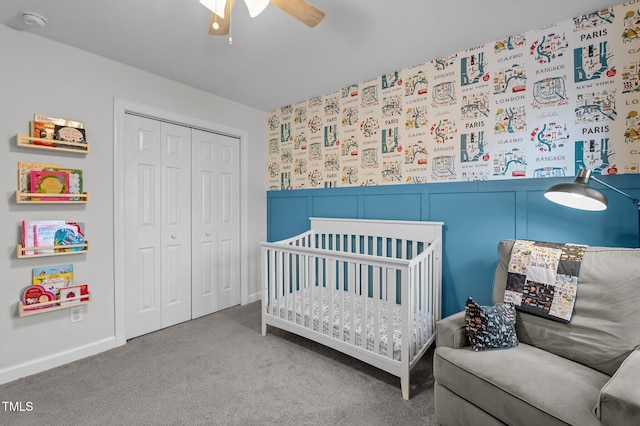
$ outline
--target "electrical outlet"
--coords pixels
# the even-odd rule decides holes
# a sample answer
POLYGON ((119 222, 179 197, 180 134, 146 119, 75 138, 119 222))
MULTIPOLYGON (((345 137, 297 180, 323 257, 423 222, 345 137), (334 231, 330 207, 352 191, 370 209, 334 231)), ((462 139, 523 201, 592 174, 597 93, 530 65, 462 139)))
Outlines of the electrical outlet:
POLYGON ((78 322, 83 320, 83 314, 82 310, 80 306, 72 308, 69 310, 70 314, 70 323, 73 323, 78 322))

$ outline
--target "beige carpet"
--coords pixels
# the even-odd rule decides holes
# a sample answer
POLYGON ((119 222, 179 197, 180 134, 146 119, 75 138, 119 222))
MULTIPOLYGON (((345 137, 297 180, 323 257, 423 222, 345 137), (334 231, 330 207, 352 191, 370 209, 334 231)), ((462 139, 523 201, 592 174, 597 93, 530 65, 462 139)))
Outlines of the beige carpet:
POLYGON ((33 411, 9 412, 0 404, 0 425, 315 425, 436 425, 433 411, 432 347, 411 374, 411 400, 403 401, 398 378, 333 350, 294 335, 269 327, 266 338, 260 335, 260 301, 244 306, 239 306, 134 339, 122 347, 54 369, 0 386, 0 400, 31 403, 33 411))

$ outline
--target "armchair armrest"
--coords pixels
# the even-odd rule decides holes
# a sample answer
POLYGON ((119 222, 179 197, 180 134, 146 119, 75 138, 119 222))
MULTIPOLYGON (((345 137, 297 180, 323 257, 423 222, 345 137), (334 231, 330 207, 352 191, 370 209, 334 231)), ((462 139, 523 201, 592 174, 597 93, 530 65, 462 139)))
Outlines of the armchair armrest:
POLYGON ((457 349, 470 345, 470 344, 466 335, 465 318, 465 312, 461 311, 438 321, 436 327, 436 346, 442 346, 457 349))
POLYGON ((604 386, 601 390, 596 408, 596 413, 602 423, 607 425, 640 424, 640 386, 637 385, 640 383, 640 348, 636 348, 623 362, 621 366, 604 386))

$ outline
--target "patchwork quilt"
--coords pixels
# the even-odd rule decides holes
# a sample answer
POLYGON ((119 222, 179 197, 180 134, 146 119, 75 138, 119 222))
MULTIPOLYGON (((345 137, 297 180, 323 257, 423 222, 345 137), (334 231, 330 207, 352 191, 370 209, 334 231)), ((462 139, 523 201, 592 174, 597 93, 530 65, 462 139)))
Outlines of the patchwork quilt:
POLYGON ((580 265, 587 245, 563 244, 523 240, 516 240, 511 253, 504 301, 515 304, 517 310, 561 322, 569 323, 571 318, 577 294, 580 265))

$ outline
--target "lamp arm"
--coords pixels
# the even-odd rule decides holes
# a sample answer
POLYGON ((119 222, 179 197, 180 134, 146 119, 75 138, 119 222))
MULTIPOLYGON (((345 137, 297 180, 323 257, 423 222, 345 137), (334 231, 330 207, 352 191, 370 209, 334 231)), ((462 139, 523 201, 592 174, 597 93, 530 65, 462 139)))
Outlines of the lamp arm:
POLYGON ((591 179, 612 190, 630 199, 631 200, 640 208, 640 200, 631 196, 628 194, 618 189, 591 175, 590 178, 591 179))

